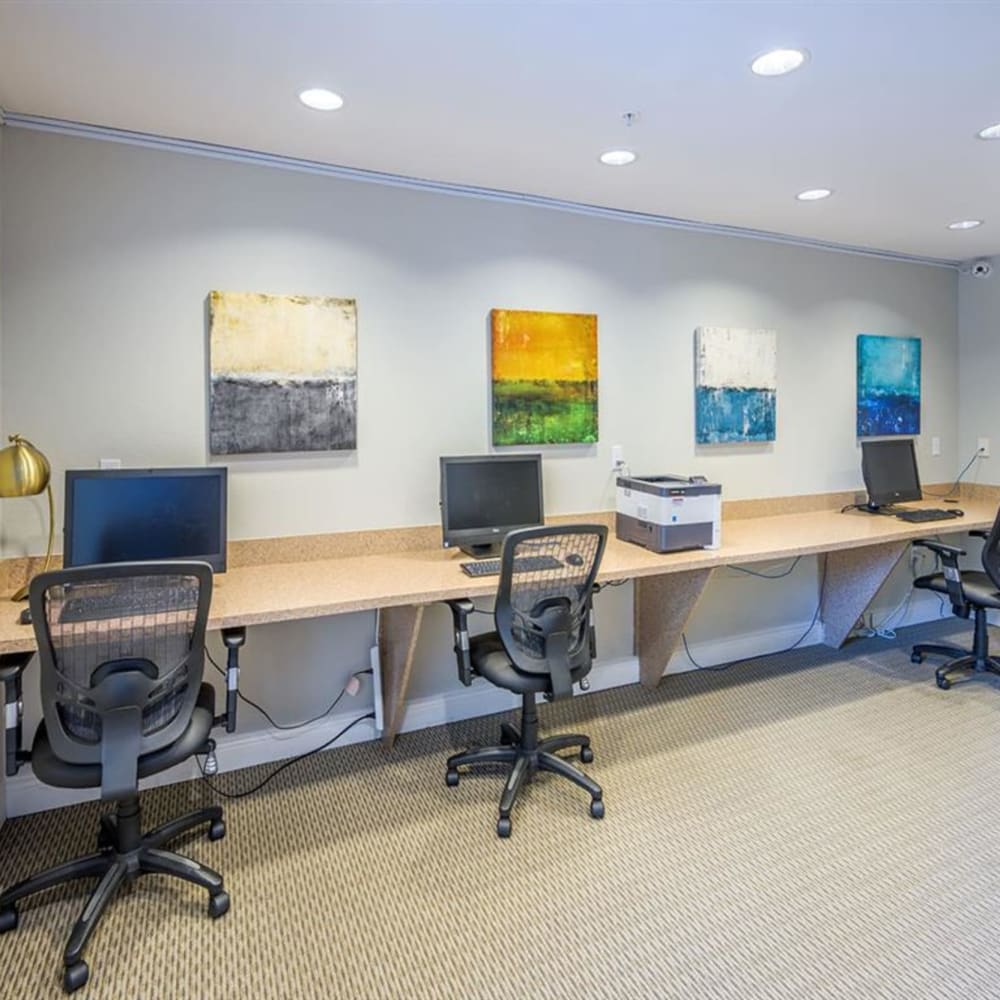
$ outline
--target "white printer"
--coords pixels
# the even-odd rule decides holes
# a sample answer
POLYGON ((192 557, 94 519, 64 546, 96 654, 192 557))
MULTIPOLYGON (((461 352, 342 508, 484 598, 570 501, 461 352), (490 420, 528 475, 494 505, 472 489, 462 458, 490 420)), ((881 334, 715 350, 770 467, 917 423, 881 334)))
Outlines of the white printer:
POLYGON ((652 476, 617 477, 616 535, 619 539, 636 543, 658 553, 698 548, 718 548, 721 541, 721 485, 708 482, 701 476, 650 475, 652 476))

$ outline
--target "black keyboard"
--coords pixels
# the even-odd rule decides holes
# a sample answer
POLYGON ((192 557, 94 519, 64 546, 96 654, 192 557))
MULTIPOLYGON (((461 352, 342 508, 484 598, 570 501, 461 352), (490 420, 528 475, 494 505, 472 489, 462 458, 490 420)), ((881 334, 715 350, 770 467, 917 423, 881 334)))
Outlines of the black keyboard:
POLYGON ((95 593, 67 597, 61 609, 59 623, 75 623, 96 620, 137 617, 142 615, 195 608, 198 601, 198 588, 185 587, 156 592, 157 600, 151 603, 148 599, 144 601, 131 590, 103 594, 95 593))
MULTIPOLYGON (((513 568, 516 573, 541 571, 561 568, 562 564, 558 559, 550 555, 528 556, 515 558, 513 568)), ((497 558, 464 562, 460 564, 463 572, 472 577, 499 575, 501 568, 501 560, 497 558)))
POLYGON ((907 522, 918 523, 924 522, 957 519, 964 513, 956 509, 925 508, 903 511, 895 514, 896 518, 907 522))

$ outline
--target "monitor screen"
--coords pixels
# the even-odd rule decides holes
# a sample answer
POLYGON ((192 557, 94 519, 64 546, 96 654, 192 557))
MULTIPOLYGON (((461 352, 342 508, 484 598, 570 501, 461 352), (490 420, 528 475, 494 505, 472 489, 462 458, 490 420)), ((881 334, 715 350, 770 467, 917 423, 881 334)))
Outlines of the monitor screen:
POLYGON ((507 533, 517 528, 541 525, 544 519, 542 492, 541 458, 539 454, 520 455, 444 457, 440 458, 443 543, 445 547, 458 545, 471 555, 487 555, 496 553, 507 533))
POLYGON ((70 567, 90 564, 169 559, 197 559, 207 561, 217 573, 226 571, 226 534, 227 468, 125 470, 70 470, 66 472, 64 543, 64 565, 70 567))
POLYGON ((873 508, 894 503, 923 499, 921 491, 913 441, 909 438, 889 440, 862 441, 862 472, 869 499, 869 507, 873 508))

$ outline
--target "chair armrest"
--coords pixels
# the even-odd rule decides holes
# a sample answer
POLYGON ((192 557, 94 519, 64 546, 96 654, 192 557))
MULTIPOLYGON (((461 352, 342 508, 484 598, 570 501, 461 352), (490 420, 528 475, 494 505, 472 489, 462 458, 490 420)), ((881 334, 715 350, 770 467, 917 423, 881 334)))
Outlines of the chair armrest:
POLYGON ((964 593, 958 559, 966 554, 965 550, 958 547, 935 541, 924 539, 914 540, 913 544, 928 548, 941 558, 943 575, 945 579, 948 594, 954 613, 961 617, 967 617, 969 613, 969 605, 964 593))
POLYGON ((914 539, 912 545, 926 547, 941 556, 943 562, 948 565, 950 560, 956 567, 958 557, 966 555, 966 551, 958 547, 935 541, 926 539, 914 539))
POLYGON ((989 537, 989 531, 982 529, 973 529, 968 531, 968 534, 973 537, 976 537, 985 540, 989 537))
POLYGON ((454 632, 454 644, 453 648, 456 656, 459 678, 463 686, 471 686, 473 673, 470 654, 470 644, 468 628, 468 617, 475 609, 473 602, 467 598, 461 598, 446 601, 452 612, 454 632))
POLYGON ((30 755, 21 750, 23 709, 22 688, 22 673, 34 655, 32 651, 0 655, 0 681, 3 685, 4 695, 4 711, 5 770, 6 776, 15 776, 21 763, 29 759, 30 755))

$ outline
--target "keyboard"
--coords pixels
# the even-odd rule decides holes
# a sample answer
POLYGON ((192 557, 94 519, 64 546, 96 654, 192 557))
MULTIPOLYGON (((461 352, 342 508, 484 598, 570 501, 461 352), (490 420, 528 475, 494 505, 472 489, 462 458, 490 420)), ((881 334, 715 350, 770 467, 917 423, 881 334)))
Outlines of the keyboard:
POLYGON ((198 588, 185 588, 156 592, 157 601, 151 602, 148 597, 144 601, 131 590, 104 594, 94 593, 67 597, 61 609, 59 623, 74 623, 97 620, 138 617, 148 614, 191 609, 198 605, 198 588))
MULTIPOLYGON (((527 556, 515 558, 513 568, 515 573, 532 572, 557 569, 564 565, 556 558, 549 555, 527 556)), ((472 577, 480 577, 494 575, 499 575, 501 568, 501 560, 497 558, 462 562, 460 565, 463 572, 472 577)))
POLYGON ((962 516, 962 512, 957 509, 926 508, 903 511, 895 514, 895 518, 908 522, 916 523, 955 519, 962 516))

